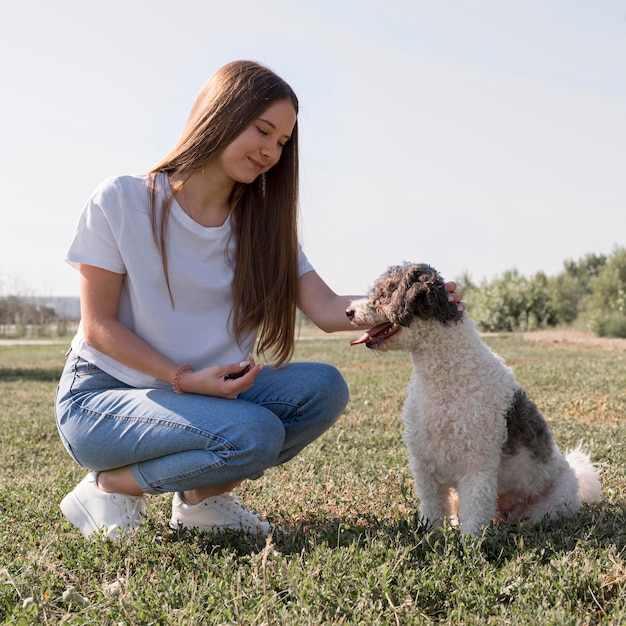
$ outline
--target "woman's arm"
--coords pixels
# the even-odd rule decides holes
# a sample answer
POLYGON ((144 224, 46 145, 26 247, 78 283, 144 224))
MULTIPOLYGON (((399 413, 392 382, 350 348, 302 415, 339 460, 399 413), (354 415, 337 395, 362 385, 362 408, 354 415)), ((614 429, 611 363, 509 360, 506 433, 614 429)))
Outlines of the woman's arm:
POLYGON ((314 270, 300 276, 298 288, 298 308, 319 328, 328 333, 338 331, 355 330, 355 326, 351 324, 346 314, 346 310, 352 301, 365 297, 359 295, 343 296, 337 295, 314 270))
MULTIPOLYGON (((300 276, 298 291, 298 307, 313 323, 326 332, 353 330, 359 328, 349 322, 346 311, 352 301, 365 297, 357 295, 341 296, 336 294, 314 270, 300 276)), ((462 294, 456 291, 456 284, 451 281, 445 283, 451 300, 457 303, 461 311, 467 307, 462 300, 462 294)))
MULTIPOLYGON (((100 352, 132 368, 171 384, 174 380, 174 374, 181 363, 176 363, 159 352, 119 322, 118 313, 124 275, 115 273, 99 268, 82 264, 80 270, 81 319, 86 343, 100 352)), ((242 364, 219 365, 206 368, 196 372, 186 371, 180 377, 180 386, 183 391, 228 398, 233 397, 250 388, 261 367, 249 357, 248 362, 250 369, 245 375, 230 380, 224 376, 238 374, 242 369, 242 364)))
POLYGON ((80 286, 81 318, 86 343, 106 355, 132 368, 167 382, 172 382, 173 374, 178 365, 160 353, 119 322, 118 313, 124 275, 112 272, 92 266, 80 264, 80 286))

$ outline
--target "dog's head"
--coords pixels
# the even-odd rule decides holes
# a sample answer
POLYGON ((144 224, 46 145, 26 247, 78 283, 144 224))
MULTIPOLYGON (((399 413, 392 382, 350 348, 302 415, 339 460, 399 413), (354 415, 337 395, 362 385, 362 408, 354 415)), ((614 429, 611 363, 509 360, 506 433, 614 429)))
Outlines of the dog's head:
POLYGON ((406 264, 390 267, 376 282, 368 298, 353 302, 346 312, 351 321, 356 325, 369 325, 373 327, 360 338, 352 343, 365 343, 369 348, 384 349, 400 348, 400 337, 392 338, 413 325, 417 320, 437 322, 443 324, 460 321, 463 315, 455 303, 449 301, 447 289, 443 280, 436 270, 427 264, 406 264))

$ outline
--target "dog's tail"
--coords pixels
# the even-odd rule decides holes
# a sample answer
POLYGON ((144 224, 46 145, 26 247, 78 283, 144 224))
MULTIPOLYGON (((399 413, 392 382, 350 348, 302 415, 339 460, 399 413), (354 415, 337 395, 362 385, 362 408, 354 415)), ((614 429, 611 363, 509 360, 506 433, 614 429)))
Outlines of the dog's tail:
POLYGON ((583 503, 594 503, 600 501, 601 497, 601 486, 598 472, 591 460, 589 455, 583 451, 579 443, 579 446, 566 454, 566 459, 568 463, 574 471, 578 482, 578 495, 583 503))

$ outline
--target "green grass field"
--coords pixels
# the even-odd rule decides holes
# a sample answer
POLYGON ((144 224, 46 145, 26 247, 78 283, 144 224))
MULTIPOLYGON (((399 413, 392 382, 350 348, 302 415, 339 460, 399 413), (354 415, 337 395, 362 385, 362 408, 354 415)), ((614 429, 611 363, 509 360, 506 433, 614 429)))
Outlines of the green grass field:
POLYGON ((65 345, 0 347, 0 618, 7 624, 273 624, 290 625, 353 624, 626 624, 626 351, 524 342, 517 334, 486 339, 514 367, 519 380, 546 415, 561 449, 573 448, 581 439, 601 468, 604 501, 583 509, 575 518, 551 525, 499 525, 479 540, 464 541, 450 528, 426 533, 419 520, 401 435, 401 410, 411 365, 403 354, 374 355, 362 347, 349 348, 347 337, 309 338, 298 343, 297 359, 329 361, 339 367, 350 385, 352 402, 337 425, 290 464, 270 471, 264 478, 239 490, 249 505, 283 526, 284 532, 266 541, 233 534, 172 533, 168 528, 170 498, 153 497, 150 515, 131 542, 87 541, 63 518, 57 504, 85 473, 65 453, 57 436, 52 408, 56 382, 63 364, 65 345))

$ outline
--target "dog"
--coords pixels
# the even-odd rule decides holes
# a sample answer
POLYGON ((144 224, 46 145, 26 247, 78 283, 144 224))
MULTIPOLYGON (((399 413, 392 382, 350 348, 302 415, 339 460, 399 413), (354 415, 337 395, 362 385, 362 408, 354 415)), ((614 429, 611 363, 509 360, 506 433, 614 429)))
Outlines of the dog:
POLYGON ((352 302, 346 313, 353 325, 373 327, 351 344, 365 343, 368 348, 379 351, 402 350, 409 352, 413 369, 403 413, 404 434, 415 491, 420 503, 420 514, 429 528, 439 527, 446 517, 465 534, 478 537, 492 521, 542 520, 573 516, 584 503, 600 501, 601 491, 599 476, 588 455, 578 447, 563 457, 554 441, 549 426, 537 407, 518 384, 512 371, 482 340, 472 319, 449 300, 445 282, 430 265, 405 263, 388 269, 376 282, 369 297, 352 302))

